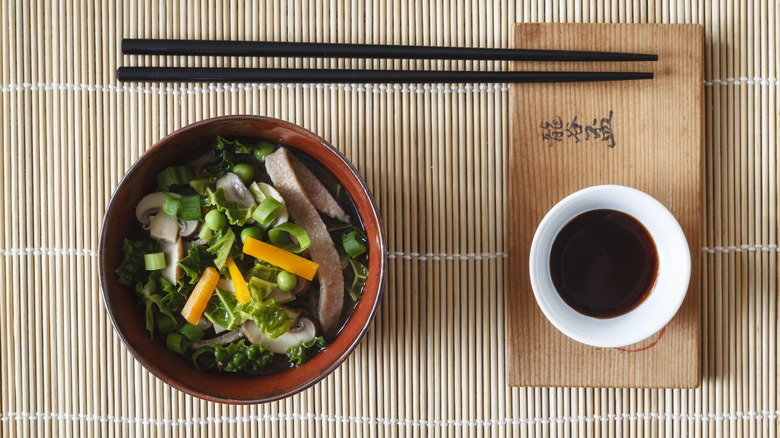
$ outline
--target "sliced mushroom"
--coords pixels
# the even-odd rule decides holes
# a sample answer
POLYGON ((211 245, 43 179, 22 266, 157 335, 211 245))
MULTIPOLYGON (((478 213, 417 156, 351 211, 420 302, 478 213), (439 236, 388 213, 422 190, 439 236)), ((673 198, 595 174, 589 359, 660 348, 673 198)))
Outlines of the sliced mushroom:
POLYGON ((276 303, 281 304, 287 303, 295 300, 296 298, 292 293, 288 291, 287 292, 280 290, 278 287, 273 289, 265 299, 266 300, 274 300, 276 303))
POLYGON ((281 305, 283 306, 280 306, 288 315, 291 319, 293 325, 297 324, 299 319, 301 315, 301 311, 285 306, 281 305))
POLYGON ((177 280, 181 272, 181 267, 177 264, 183 257, 184 253, 182 239, 179 238, 175 243, 166 243, 163 248, 163 251, 165 255, 166 267, 162 271, 162 276, 174 285, 177 285, 177 280))
POLYGON ((252 319, 241 325, 241 330, 250 343, 254 344, 258 343, 265 347, 269 348, 272 352, 279 354, 285 354, 288 348, 295 346, 303 342, 311 341, 316 335, 316 327, 313 321, 307 317, 301 317, 287 332, 274 339, 268 338, 257 326, 252 319))
POLYGON ((212 322, 204 315, 203 314, 198 322, 197 326, 203 330, 207 330, 213 326, 212 322))
POLYGON ((306 279, 302 277, 298 276, 295 288, 290 292, 296 296, 301 296, 305 294, 309 290, 310 282, 306 279))
POLYGON ((242 208, 248 208, 257 206, 255 200, 252 194, 240 178, 235 174, 230 171, 216 181, 216 186, 217 190, 222 189, 224 190, 225 197, 228 201, 235 202, 242 208))
POLYGON ((149 228, 151 218, 160 212, 166 197, 164 192, 155 192, 147 195, 136 205, 136 218, 144 227, 147 231, 149 228))
POLYGON ((205 347, 209 347, 213 346, 217 344, 225 344, 233 342, 237 340, 243 336, 242 330, 235 329, 237 330, 230 331, 219 336, 209 339, 193 343, 189 346, 193 349, 199 349, 205 347))
POLYGON ((179 220, 179 224, 180 226, 179 235, 183 237, 190 237, 194 235, 198 231, 200 224, 200 222, 196 220, 184 221, 179 220))
POLYGON ((232 280, 231 280, 224 278, 220 278, 217 283, 217 287, 223 290, 228 291, 235 293, 235 289, 232 280))
POLYGON ((179 225, 178 221, 166 215, 161 211, 160 211, 150 219, 149 226, 150 236, 155 239, 163 240, 170 243, 175 243, 179 238, 178 234, 179 230, 179 225))

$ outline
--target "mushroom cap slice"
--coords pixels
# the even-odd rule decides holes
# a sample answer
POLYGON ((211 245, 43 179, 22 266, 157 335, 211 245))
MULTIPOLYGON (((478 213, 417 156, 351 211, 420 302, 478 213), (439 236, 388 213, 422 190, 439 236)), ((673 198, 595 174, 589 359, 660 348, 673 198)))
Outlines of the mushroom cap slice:
POLYGON ((268 338, 257 326, 252 319, 241 325, 241 330, 249 341, 254 344, 258 343, 275 353, 280 354, 285 354, 288 348, 292 347, 315 338, 316 334, 316 327, 313 321, 307 317, 301 317, 287 332, 274 339, 268 338))
POLYGON ((162 240, 171 243, 175 243, 179 238, 178 234, 179 232, 179 225, 178 221, 166 215, 161 211, 160 211, 150 219, 149 226, 150 236, 155 239, 162 240))
POLYGON ((181 272, 181 268, 177 263, 184 257, 183 244, 182 239, 179 238, 175 243, 166 243, 163 248, 163 251, 165 255, 166 267, 161 272, 163 277, 174 285, 177 285, 178 279, 181 272))
POLYGON ((151 218, 157 214, 161 210, 166 198, 165 192, 155 192, 147 195, 137 204, 135 213, 138 221, 143 225, 145 229, 148 229, 151 218))
POLYGON ((276 303, 281 304, 287 303, 295 300, 296 298, 291 292, 287 292, 283 291, 276 287, 269 294, 264 300, 274 300, 276 303))
POLYGON ((187 221, 179 221, 180 226, 179 235, 183 237, 190 237, 195 234, 199 230, 200 222, 196 220, 191 220, 187 221))
POLYGON ((228 201, 235 202, 242 208, 246 209, 257 205, 252 194, 240 178, 235 174, 230 171, 216 181, 216 190, 223 189, 224 191, 225 197, 228 201))

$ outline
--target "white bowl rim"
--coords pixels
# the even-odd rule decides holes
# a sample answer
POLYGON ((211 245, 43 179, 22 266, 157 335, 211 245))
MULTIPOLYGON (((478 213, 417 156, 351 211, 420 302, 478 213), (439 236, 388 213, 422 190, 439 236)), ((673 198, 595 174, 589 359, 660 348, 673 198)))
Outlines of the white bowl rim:
POLYGON ((547 318, 558 330, 576 341, 593 346, 607 348, 627 346, 644 340, 661 330, 673 318, 685 298, 690 280, 691 260, 688 242, 680 225, 669 210, 653 197, 637 189, 619 185, 601 185, 589 187, 571 194, 554 206, 545 216, 537 228, 532 242, 529 259, 529 270, 532 288, 536 301, 547 318), (549 254, 555 237, 568 222, 583 213, 600 209, 616 210, 630 215, 643 224, 653 239, 658 253, 658 276, 650 294, 639 306, 625 314, 612 318, 595 318, 580 313, 568 306, 559 295, 552 282, 549 269, 549 254))

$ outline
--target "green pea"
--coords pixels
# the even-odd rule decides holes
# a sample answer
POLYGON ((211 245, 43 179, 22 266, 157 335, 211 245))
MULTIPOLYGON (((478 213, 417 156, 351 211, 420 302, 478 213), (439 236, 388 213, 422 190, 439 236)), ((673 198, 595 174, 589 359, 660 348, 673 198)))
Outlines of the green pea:
POLYGON ((253 165, 246 163, 239 163, 234 165, 231 169, 232 172, 238 176, 246 184, 250 184, 254 179, 255 173, 255 169, 253 165))
POLYGON ((264 162, 266 156, 274 152, 275 148, 275 145, 269 142, 260 142, 253 153, 255 158, 260 162, 264 162))
POLYGON ((263 231, 258 227, 247 227, 242 230, 240 236, 243 244, 249 236, 257 240, 261 239, 263 231))
POLYGON ((297 277, 293 274, 289 272, 285 271, 280 271, 277 275, 277 287, 281 290, 287 292, 291 291, 296 288, 297 282, 297 277))
POLYGON ((227 221, 225 215, 218 210, 215 209, 208 212, 205 216, 205 223, 207 227, 215 231, 221 230, 225 225, 227 221))

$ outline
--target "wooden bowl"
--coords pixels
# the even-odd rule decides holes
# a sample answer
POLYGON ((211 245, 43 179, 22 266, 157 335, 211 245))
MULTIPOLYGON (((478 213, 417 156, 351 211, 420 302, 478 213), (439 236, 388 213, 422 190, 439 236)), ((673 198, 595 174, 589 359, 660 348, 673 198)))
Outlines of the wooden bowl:
POLYGON ((115 329, 125 345, 140 363, 156 376, 178 389, 206 400, 237 404, 251 404, 279 400, 308 388, 336 369, 356 347, 366 332, 377 310, 384 287, 387 261, 386 249, 378 210, 364 181, 346 158, 323 139, 311 132, 288 122, 260 116, 226 116, 194 123, 171 134, 160 141, 136 162, 121 181, 110 202, 103 222, 99 251, 99 272, 104 302, 115 329), (169 351, 159 334, 152 341, 144 323, 144 316, 133 288, 117 284, 115 271, 122 259, 122 242, 125 237, 140 238, 142 232, 134 213, 135 207, 142 197, 156 189, 156 175, 166 167, 180 163, 186 158, 207 150, 216 136, 259 139, 282 144, 294 151, 302 152, 333 176, 352 200, 368 240, 368 276, 366 286, 353 313, 339 333, 326 347, 301 366, 270 374, 253 376, 197 371, 190 359, 169 351))

